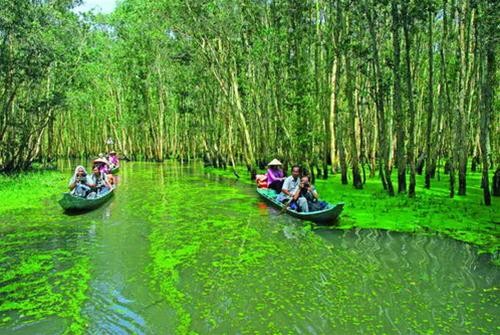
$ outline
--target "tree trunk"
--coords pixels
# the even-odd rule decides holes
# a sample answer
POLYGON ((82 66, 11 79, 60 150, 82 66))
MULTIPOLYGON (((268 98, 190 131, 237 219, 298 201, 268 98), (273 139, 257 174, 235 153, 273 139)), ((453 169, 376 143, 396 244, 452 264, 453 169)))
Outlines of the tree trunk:
POLYGON ((428 97, 427 122, 426 137, 426 151, 425 184, 424 183, 425 188, 429 189, 431 185, 430 178, 434 174, 435 166, 434 149, 435 145, 432 145, 432 128, 433 112, 434 108, 433 103, 433 56, 433 21, 434 13, 430 7, 428 10, 428 62, 429 66, 428 97))
POLYGON ((409 34, 410 24, 410 19, 408 15, 406 6, 402 5, 403 26, 405 45, 406 82, 408 105, 408 114, 410 119, 409 126, 409 134, 408 153, 407 155, 410 166, 410 180, 408 192, 409 197, 415 197, 415 192, 416 181, 415 174, 416 173, 415 164, 415 112, 413 100, 413 90, 410 57, 411 43, 409 34))
POLYGON ((393 197, 394 191, 391 179, 390 154, 390 150, 387 133, 387 122, 384 109, 385 91, 382 75, 379 54, 379 46, 377 39, 375 28, 374 11, 374 5, 373 3, 367 11, 369 29, 373 53, 373 60, 375 71, 376 88, 375 89, 375 101, 377 113, 377 125, 379 136, 379 157, 380 167, 379 171, 382 185, 387 188, 388 194, 393 197))
POLYGON ((393 46, 393 57, 394 61, 393 68, 393 73, 394 77, 393 84, 394 95, 393 104, 396 122, 396 146, 396 158, 398 173, 398 193, 402 193, 406 192, 406 166, 405 143, 405 124, 404 115, 402 107, 400 81, 401 83, 400 68, 400 37, 399 33, 401 24, 398 6, 399 2, 395 0, 391 2, 393 46))
MULTIPOLYGON (((484 26, 486 43, 484 45, 484 51, 486 60, 486 64, 482 82, 481 97, 481 113, 480 124, 481 132, 480 139, 482 162, 482 181, 484 202, 486 206, 491 206, 491 197, 489 187, 489 179, 488 177, 490 148, 489 133, 490 121, 493 110, 493 90, 496 86, 496 80, 495 47, 496 21, 496 17, 494 1, 489 2, 491 3, 486 3, 484 26)), ((493 194, 497 196, 500 195, 500 169, 497 169, 493 181, 493 194)))

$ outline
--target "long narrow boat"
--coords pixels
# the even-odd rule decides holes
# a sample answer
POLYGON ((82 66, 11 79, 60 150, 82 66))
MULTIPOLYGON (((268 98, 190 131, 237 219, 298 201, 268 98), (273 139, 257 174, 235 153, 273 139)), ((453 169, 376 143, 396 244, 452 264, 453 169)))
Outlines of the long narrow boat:
MULTIPOLYGON (((341 203, 333 204, 328 203, 325 209, 319 211, 309 212, 298 212, 289 208, 286 208, 286 213, 297 218, 305 220, 311 221, 322 224, 330 224, 334 222, 342 212, 345 203, 341 203)), ((275 199, 277 195, 275 191, 271 189, 262 188, 258 188, 257 193, 265 200, 272 205, 280 209, 284 209, 285 205, 275 199)))
POLYGON ((114 175, 118 173, 120 168, 119 166, 117 167, 115 167, 110 170, 110 173, 114 175))
POLYGON ((113 196, 114 192, 114 188, 108 192, 95 198, 91 199, 84 198, 75 196, 69 193, 70 192, 63 193, 63 198, 58 202, 65 211, 85 211, 94 209, 100 206, 109 200, 113 196))

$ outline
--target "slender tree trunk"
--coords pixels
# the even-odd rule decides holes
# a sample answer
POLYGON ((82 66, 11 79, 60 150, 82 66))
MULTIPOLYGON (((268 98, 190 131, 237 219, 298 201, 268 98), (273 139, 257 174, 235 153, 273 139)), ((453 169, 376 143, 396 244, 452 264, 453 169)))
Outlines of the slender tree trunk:
POLYGON ((375 29, 374 10, 374 5, 373 3, 367 11, 369 29, 373 53, 373 60, 375 71, 376 88, 375 91, 375 101, 377 113, 377 125, 379 136, 379 146, 380 156, 379 154, 380 167, 379 171, 381 179, 382 185, 387 188, 388 194, 393 197, 394 191, 391 179, 390 154, 390 150, 387 133, 387 123, 384 106, 385 92, 382 75, 379 54, 379 48, 375 29))
POLYGON ((333 61, 331 73, 331 80, 330 111, 328 120, 330 144, 330 158, 332 171, 334 174, 338 164, 337 156, 336 131, 335 122, 336 118, 335 114, 337 113, 337 103, 338 81, 338 76, 337 78, 339 72, 338 67, 338 58, 339 57, 335 56, 333 61))
POLYGON ((491 196, 489 186, 489 179, 488 177, 490 148, 489 133, 490 121, 493 110, 493 91, 496 86, 496 67, 495 50, 496 46, 495 36, 497 36, 496 25, 496 14, 494 1, 488 1, 485 5, 484 26, 486 43, 484 45, 484 52, 486 60, 485 72, 482 77, 481 100, 481 112, 480 125, 481 131, 480 142, 482 154, 482 181, 484 202, 486 206, 491 206, 491 196))
POLYGON ((410 25, 410 20, 405 4, 402 6, 403 28, 405 44, 406 83, 408 104, 409 126, 409 134, 408 153, 407 155, 410 166, 410 180, 408 192, 409 197, 415 197, 415 192, 416 181, 415 174, 416 174, 415 163, 415 112, 413 100, 413 93, 412 76, 410 58, 411 42, 409 33, 410 25))
POLYGON ((432 130, 433 112, 434 108, 433 103, 433 56, 433 21, 434 13, 430 7, 428 10, 428 62, 429 66, 428 97, 427 122, 426 137, 426 156, 425 179, 425 188, 430 188, 431 184, 430 179, 434 173, 435 167, 434 146, 432 142, 432 130))
POLYGON ((401 83, 400 68, 400 30, 401 24, 398 6, 400 2, 395 0, 391 2, 392 23, 393 45, 393 57, 394 61, 393 68, 394 81, 393 92, 394 96, 393 103, 396 121, 396 135, 397 139, 396 146, 396 159, 398 171, 398 193, 406 192, 406 166, 405 143, 405 124, 404 115, 402 107, 400 81, 401 83))
POLYGON ((348 109, 349 119, 349 132, 351 143, 350 150, 351 148, 351 162, 353 178, 353 186, 357 189, 363 189, 358 160, 358 155, 356 135, 356 111, 353 94, 353 89, 354 79, 352 73, 351 61, 350 56, 346 50, 345 60, 346 80, 346 93, 348 109))

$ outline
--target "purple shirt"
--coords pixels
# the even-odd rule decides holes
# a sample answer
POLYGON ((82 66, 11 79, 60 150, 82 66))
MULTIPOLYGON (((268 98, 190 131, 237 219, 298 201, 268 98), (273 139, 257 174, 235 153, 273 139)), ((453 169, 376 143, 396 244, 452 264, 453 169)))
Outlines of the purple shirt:
POLYGON ((118 157, 116 155, 112 155, 110 156, 109 157, 109 161, 116 166, 118 165, 119 161, 118 162, 118 157))
POLYGON ((109 173, 109 166, 108 168, 107 164, 101 164, 98 168, 100 172, 100 173, 104 173, 105 174, 109 173))
POLYGON ((283 171, 282 170, 269 168, 267 171, 267 181, 268 185, 272 183, 274 181, 279 180, 284 177, 283 171))

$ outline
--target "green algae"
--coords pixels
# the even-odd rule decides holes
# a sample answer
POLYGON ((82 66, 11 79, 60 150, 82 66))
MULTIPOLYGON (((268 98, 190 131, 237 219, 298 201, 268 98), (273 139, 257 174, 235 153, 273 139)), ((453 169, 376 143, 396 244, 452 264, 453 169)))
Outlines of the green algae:
POLYGON ((14 210, 42 208, 48 204, 43 200, 54 199, 54 190, 58 189, 62 192, 67 184, 69 178, 56 171, 43 171, 39 172, 24 173, 12 176, 0 174, 0 199, 2 199, 0 205, 0 214, 14 210))
MULTIPOLYGON (((456 328, 457 321, 444 318, 439 324, 432 322, 432 314, 422 321, 421 314, 439 307, 429 305, 429 296, 422 296, 417 283, 431 281, 430 277, 416 279, 410 269, 402 274, 399 268, 383 269, 366 259, 366 255, 332 247, 312 232, 309 225, 262 223, 262 216, 269 216, 268 210, 258 211, 258 200, 238 201, 243 193, 229 182, 223 180, 199 190, 195 188, 186 193, 186 184, 170 184, 160 197, 169 201, 165 207, 155 207, 155 218, 151 217, 154 227, 150 237, 154 284, 163 283, 162 292, 175 306, 178 320, 177 333, 233 333, 252 334, 261 333, 291 334, 300 331, 307 332, 311 324, 325 331, 334 329, 342 333, 349 333, 361 326, 368 333, 395 333, 405 328, 419 334, 448 331, 456 328), (388 285, 400 305, 402 317, 394 320, 392 325, 382 318, 375 317, 379 312, 377 305, 388 285), (367 293, 359 278, 370 281, 372 287, 367 293), (208 207, 213 207, 210 217, 204 218, 199 215, 208 207)), ((485 293, 483 302, 492 304, 493 295, 485 293)), ((471 313, 471 328, 481 328, 471 313)), ((392 308, 393 301, 385 303, 385 308, 392 308)), ((452 309, 458 314, 457 306, 452 309)))
POLYGON ((0 328, 8 323, 13 313, 24 322, 31 322, 46 318, 52 315, 67 319, 69 324, 65 333, 72 334, 83 334, 85 329, 86 321, 82 314, 82 306, 86 298, 85 294, 89 277, 88 256, 81 254, 70 249, 52 248, 41 249, 36 246, 41 239, 55 238, 60 239, 61 235, 51 230, 39 231, 35 234, 31 234, 27 231, 21 230, 17 233, 2 234, 0 244, 0 257, 1 261, 0 274, 0 328), (17 243, 10 243, 13 239, 17 243))
MULTIPOLYGON (((441 233, 461 241, 479 246, 479 252, 484 252, 496 255, 500 249, 500 236, 497 226, 500 221, 500 198, 492 197, 492 206, 484 206, 482 202, 482 190, 480 186, 481 174, 468 172, 468 182, 467 195, 449 198, 449 180, 447 175, 441 174, 441 180, 432 180, 432 189, 423 188, 423 176, 417 176, 416 198, 411 199, 405 194, 401 194, 391 197, 382 189, 379 178, 368 178, 363 190, 356 190, 350 185, 341 185, 339 175, 333 175, 327 180, 316 180, 316 186, 322 198, 330 202, 345 202, 345 208, 336 228, 343 229, 361 228, 368 229, 381 229, 400 232, 427 234, 432 233, 441 233)), ((205 168, 206 173, 223 177, 234 179, 233 171, 210 168, 205 168)), ((244 168, 238 167, 239 176, 246 176, 238 180, 245 184, 254 185, 253 181, 245 177, 249 175, 244 168)), ((494 263, 498 264, 498 258, 493 258, 494 263)))
MULTIPOLYGON (((43 205, 24 215, 30 210, 13 209, 0 219, 0 272, 0 302, 6 302, 0 314, 0 328, 17 323, 45 319, 51 315, 67 320, 65 331, 71 334, 90 333, 89 325, 96 316, 91 310, 81 312, 89 298, 89 284, 96 276, 91 254, 103 236, 92 236, 89 226, 118 224, 127 227, 137 220, 146 227, 144 239, 149 255, 146 264, 149 292, 167 305, 161 317, 169 321, 165 333, 190 334, 240 334, 352 333, 360 329, 365 333, 386 334, 397 333, 404 329, 417 334, 470 332, 474 333, 491 332, 498 327, 493 307, 498 295, 494 273, 480 273, 470 279, 465 267, 476 267, 474 252, 455 255, 460 268, 446 265, 429 256, 434 245, 446 245, 446 240, 438 238, 417 238, 426 231, 415 229, 420 235, 394 235, 355 229, 320 231, 263 206, 252 188, 227 179, 207 178, 200 167, 188 168, 173 164, 132 163, 122 169, 124 184, 108 209, 96 210, 94 215, 59 218, 50 218, 47 213, 60 213, 42 198, 38 201, 43 205), (381 252, 399 238, 408 254, 403 255, 381 252), (323 235, 346 234, 332 243, 323 235), (479 284, 473 281, 484 276, 491 278, 479 284), (122 208, 120 216, 113 206, 122 208), (351 243, 353 235, 357 235, 355 244, 351 243), (106 221, 97 218, 109 215, 106 221)), ((129 277, 126 286, 142 290, 144 283, 129 277)), ((120 255, 109 253, 109 262, 120 261, 120 255)), ((339 224, 347 225, 354 219, 346 208, 347 220, 339 224)), ((119 311, 113 317, 122 318, 124 313, 119 311)), ((146 306, 136 313, 148 313, 146 306)), ((160 318, 150 321, 160 323, 160 318)))
POLYGON ((66 320, 65 334, 83 334, 87 321, 82 314, 82 307, 86 299, 86 292, 90 276, 88 255, 77 248, 68 241, 75 240, 86 234, 82 231, 73 231, 47 214, 43 209, 60 211, 55 201, 59 195, 54 193, 55 189, 64 190, 67 181, 65 176, 56 171, 28 173, 15 176, 0 176, 0 196, 2 200, 0 211, 0 329, 15 318, 17 323, 28 323, 54 316, 66 320))

